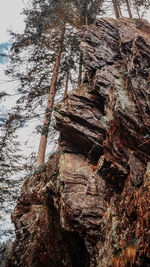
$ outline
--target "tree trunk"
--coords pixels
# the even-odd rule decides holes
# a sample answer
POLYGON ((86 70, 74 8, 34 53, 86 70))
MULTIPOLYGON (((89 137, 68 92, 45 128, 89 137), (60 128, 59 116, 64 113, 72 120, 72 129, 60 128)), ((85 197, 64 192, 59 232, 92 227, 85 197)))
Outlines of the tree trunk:
MULTIPOLYGON (((87 8, 87 4, 85 1, 83 9, 81 13, 80 21, 81 25, 88 25, 88 21, 87 8)), ((78 81, 78 87, 80 87, 82 82, 82 67, 83 65, 82 54, 80 51, 79 66, 78 81)))
POLYGON ((139 12, 139 8, 137 2, 137 0, 134 0, 134 6, 136 10, 137 16, 138 14, 138 18, 141 19, 140 13, 139 12))
POLYGON ((88 17, 86 13, 85 20, 85 24, 88 25, 88 17))
POLYGON ((120 5, 118 4, 119 17, 122 17, 122 13, 120 5))
POLYGON ((65 29, 65 24, 64 27, 62 29, 60 41, 58 46, 56 59, 51 82, 49 95, 48 102, 46 110, 46 113, 44 118, 43 127, 42 131, 41 136, 38 153, 36 167, 37 168, 43 164, 44 162, 46 149, 47 141, 47 137, 49 129, 50 121, 51 121, 51 117, 54 101, 54 99, 56 91, 56 86, 58 74, 62 49, 64 39, 65 29))
POLYGON ((132 15, 130 7, 129 0, 124 1, 126 2, 127 10, 128 10, 129 18, 132 18, 132 15))
POLYGON ((68 91, 68 86, 69 78, 70 70, 70 66, 68 65, 67 73, 66 80, 65 88, 64 95, 64 100, 66 98, 68 91))
POLYGON ((120 17, 118 7, 118 2, 116 0, 112 0, 113 5, 116 18, 119 18, 120 17))
POLYGON ((141 16, 140 15, 138 6, 137 5, 136 10, 137 14, 139 19, 141 19, 141 16))
POLYGON ((80 51, 80 57, 79 64, 79 68, 78 81, 78 87, 80 87, 82 82, 82 55, 80 51))

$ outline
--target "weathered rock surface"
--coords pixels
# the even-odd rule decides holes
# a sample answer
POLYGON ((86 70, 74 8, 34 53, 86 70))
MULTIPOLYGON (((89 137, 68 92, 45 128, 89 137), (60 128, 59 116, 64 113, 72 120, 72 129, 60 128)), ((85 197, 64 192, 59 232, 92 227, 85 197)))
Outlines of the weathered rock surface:
MULTIPOLYGON (((13 221, 17 230, 16 233, 16 240, 14 244, 14 255, 8 264, 8 266, 38 266, 42 267, 53 266, 57 267, 66 266, 89 266, 89 255, 86 249, 84 241, 76 232, 72 233, 67 231, 61 224, 63 224, 63 218, 61 215, 63 206, 60 206, 62 196, 57 188, 58 186, 59 180, 57 180, 59 159, 59 155, 58 153, 49 159, 48 165, 38 173, 34 175, 31 179, 26 180, 22 188, 21 195, 19 199, 18 204, 12 216, 13 221)), ((70 216, 69 213, 69 200, 68 203, 68 220, 70 216)))
POLYGON ((80 32, 81 48, 86 69, 88 83, 84 83, 79 89, 70 92, 66 100, 55 107, 56 127, 60 132, 59 151, 49 161, 44 170, 35 175, 24 183, 20 197, 12 218, 16 228, 16 239, 14 247, 14 257, 9 266, 25 266, 29 267, 46 266, 94 266, 103 267, 150 266, 150 135, 150 25, 145 20, 134 20, 123 18, 118 20, 110 19, 102 19, 87 27, 80 32))

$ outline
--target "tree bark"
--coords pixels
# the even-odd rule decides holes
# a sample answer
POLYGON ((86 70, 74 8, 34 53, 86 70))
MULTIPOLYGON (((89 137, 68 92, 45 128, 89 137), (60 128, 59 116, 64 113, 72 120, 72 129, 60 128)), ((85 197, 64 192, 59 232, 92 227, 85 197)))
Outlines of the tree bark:
POLYGON ((140 13, 139 12, 139 8, 137 2, 137 0, 134 0, 134 6, 136 10, 137 16, 138 14, 138 18, 141 19, 140 13))
POLYGON ((122 17, 122 13, 120 5, 118 4, 119 17, 122 17))
POLYGON ((86 13, 85 20, 85 24, 88 25, 88 17, 86 13))
POLYGON ((130 7, 129 0, 124 1, 126 2, 127 10, 128 10, 129 18, 132 18, 132 15, 130 7))
MULTIPOLYGON (((86 1, 85 1, 81 11, 80 22, 81 25, 87 25, 88 27, 88 16, 87 12, 88 6, 86 1)), ((82 82, 82 71, 83 63, 82 54, 80 51, 79 66, 78 81, 78 87, 80 87, 82 82)))
POLYGON ((79 71, 78 78, 78 87, 80 87, 82 82, 82 55, 80 51, 79 67, 79 71))
POLYGON ((140 15, 138 6, 137 5, 136 10, 137 14, 139 19, 141 19, 141 16, 140 15))
POLYGON ((70 66, 68 65, 67 73, 66 80, 65 88, 64 95, 64 100, 66 98, 68 91, 68 86, 69 78, 70 70, 70 66))
POLYGON ((112 0, 113 5, 116 18, 119 18, 120 17, 118 7, 118 2, 116 0, 112 0))
POLYGON ((49 95, 48 102, 46 110, 46 113, 44 118, 43 127, 42 131, 41 136, 38 153, 36 167, 37 168, 43 164, 45 159, 45 155, 46 149, 48 132, 51 119, 52 112, 56 90, 56 86, 59 68, 61 55, 62 51, 62 48, 64 40, 65 28, 65 24, 62 29, 60 41, 58 46, 56 59, 51 82, 49 95))

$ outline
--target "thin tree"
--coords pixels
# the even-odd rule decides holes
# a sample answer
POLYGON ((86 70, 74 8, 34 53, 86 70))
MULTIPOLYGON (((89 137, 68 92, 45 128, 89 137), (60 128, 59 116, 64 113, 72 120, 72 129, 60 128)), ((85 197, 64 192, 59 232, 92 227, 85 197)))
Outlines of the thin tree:
POLYGON ((70 64, 68 64, 67 69, 66 80, 64 94, 64 101, 66 99, 68 91, 69 75, 70 73, 70 64))
MULTIPOLYGON (((59 68, 60 64, 60 60, 61 56, 65 30, 65 24, 62 30, 61 37, 61 38, 59 43, 57 55, 51 84, 50 89, 48 104, 47 106, 46 113, 44 120, 44 123, 42 132, 40 142, 38 153, 37 162, 36 166, 37 168, 43 164, 45 157, 46 148, 47 142, 47 137, 50 123, 53 106, 55 94, 56 92, 56 86, 58 75, 59 68)), ((88 22, 88 1, 84 0, 82 0, 79 6, 81 11, 79 12, 80 16, 80 22, 78 22, 82 25, 87 24, 88 22)), ((82 76, 82 56, 80 52, 79 72, 78 81, 78 86, 82 85, 81 84, 82 76)), ((66 83, 65 94, 65 96, 68 88, 69 71, 69 68, 68 67, 67 74, 66 83)), ((92 2, 90 1, 89 1, 90 4, 92 2)))
POLYGON ((82 53, 80 52, 79 64, 79 68, 78 79, 78 87, 80 87, 82 82, 82 70, 83 62, 82 57, 82 53))
POLYGON ((120 17, 122 17, 122 13, 121 9, 120 4, 118 4, 119 16, 120 17))
POLYGON ((48 102, 46 110, 46 114, 45 114, 43 127, 42 131, 41 136, 38 153, 36 166, 37 168, 44 163, 46 148, 47 143, 47 139, 49 128, 52 112, 56 90, 56 86, 58 75, 60 63, 61 56, 64 39, 65 29, 66 25, 65 24, 62 28, 61 32, 61 36, 58 47, 57 52, 57 54, 54 68, 53 73, 52 79, 50 87, 48 102))
MULTIPOLYGON (((93 0, 95 1, 87 0, 77 0, 75 3, 76 6, 78 11, 79 16, 78 20, 79 26, 77 27, 81 27, 84 25, 88 25, 92 23, 93 23, 96 18, 96 15, 102 13, 102 5, 103 1, 93 0)), ((79 64, 78 81, 78 87, 80 87, 82 82, 82 78, 83 64, 82 54, 80 51, 79 60, 79 64)))
MULTIPOLYGON (((36 167, 40 166, 44 161, 47 139, 48 130, 51 118, 51 114, 53 106, 56 89, 56 82, 57 84, 57 89, 60 84, 60 79, 63 71, 63 78, 66 78, 66 88, 68 88, 69 73, 71 74, 71 70, 75 68, 77 57, 80 58, 80 55, 76 31, 73 29, 74 36, 70 39, 70 27, 77 29, 88 22, 89 23, 93 21, 99 12, 99 6, 101 6, 99 0, 90 1, 92 0, 60 0, 56 1, 52 0, 32 0, 31 8, 25 10, 24 13, 26 16, 26 26, 24 34, 20 35, 14 34, 14 40, 12 50, 13 51, 11 59, 12 65, 8 73, 19 79, 21 83, 19 90, 21 96, 18 101, 18 105, 23 106, 23 104, 27 115, 32 117, 35 109, 35 105, 41 105, 42 101, 41 97, 44 97, 48 92, 48 78, 53 72, 49 94, 49 98, 40 143, 36 167), (71 51, 72 49, 74 52, 74 64, 71 64, 70 69, 66 70, 63 69, 63 65, 60 60, 61 56, 66 57, 68 48, 68 42, 72 43, 71 51), (65 52, 66 54, 62 54, 62 48, 64 36, 63 30, 61 26, 61 37, 58 41, 58 27, 65 24, 67 21, 67 32, 65 35, 65 45, 67 48, 65 52), (24 65, 26 61, 26 58, 21 58, 22 52, 28 50, 31 52, 27 54, 28 59, 26 65, 28 65, 26 69, 20 68, 20 65, 24 65), (84 23, 81 23, 81 12, 84 19, 84 23), (61 74, 58 78, 58 73, 59 67, 61 70, 61 74), (54 63, 55 67, 51 70, 54 63)), ((69 81, 72 81, 71 76, 69 81)), ((80 81, 83 80, 81 76, 80 81)))
POLYGON ((118 1, 116 0, 112 0, 112 2, 115 14, 116 18, 119 18, 120 16, 118 5, 118 1))
POLYGON ((130 7, 129 0, 125 0, 126 6, 127 6, 127 10, 129 15, 129 18, 132 18, 131 8, 130 7))
POLYGON ((141 18, 139 8, 139 1, 135 0, 133 2, 133 4, 139 19, 141 18))

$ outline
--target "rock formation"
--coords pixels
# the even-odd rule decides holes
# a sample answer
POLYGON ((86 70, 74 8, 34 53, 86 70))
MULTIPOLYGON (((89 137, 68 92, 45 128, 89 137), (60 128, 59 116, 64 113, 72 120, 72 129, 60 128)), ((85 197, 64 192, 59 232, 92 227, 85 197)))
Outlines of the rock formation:
POLYGON ((121 18, 117 20, 111 19, 101 19, 89 26, 85 26, 79 34, 81 41, 80 47, 83 54, 84 63, 86 68, 86 82, 79 88, 70 92, 64 102, 59 104, 55 107, 56 129, 60 131, 60 136, 58 148, 58 152, 51 156, 46 166, 24 183, 18 203, 12 215, 12 219, 16 228, 16 238, 13 255, 8 266, 45 267, 51 266, 84 267, 103 267, 150 266, 150 135, 150 25, 143 20, 121 18))

